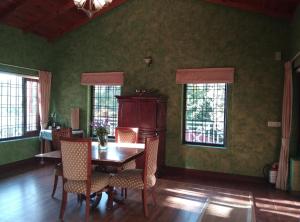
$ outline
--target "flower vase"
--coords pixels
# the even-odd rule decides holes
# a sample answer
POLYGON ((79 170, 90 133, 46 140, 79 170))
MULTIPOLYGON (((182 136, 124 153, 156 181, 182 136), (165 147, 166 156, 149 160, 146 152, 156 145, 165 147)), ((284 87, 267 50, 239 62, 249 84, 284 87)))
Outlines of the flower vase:
POLYGON ((103 135, 98 136, 98 148, 101 149, 105 149, 107 148, 108 136, 107 134, 103 135))

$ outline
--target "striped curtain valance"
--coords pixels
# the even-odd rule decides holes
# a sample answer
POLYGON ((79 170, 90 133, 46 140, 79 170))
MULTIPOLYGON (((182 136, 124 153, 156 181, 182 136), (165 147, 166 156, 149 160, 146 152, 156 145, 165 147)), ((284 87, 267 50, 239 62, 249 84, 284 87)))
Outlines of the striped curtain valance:
POLYGON ((209 68, 189 69, 178 69, 176 73, 176 82, 177 84, 181 84, 196 83, 194 84, 201 83, 233 83, 234 81, 234 73, 235 69, 230 67, 231 68, 209 68))
POLYGON ((123 85, 124 79, 124 73, 122 72, 100 72, 96 73, 82 73, 81 76, 81 85, 123 85))

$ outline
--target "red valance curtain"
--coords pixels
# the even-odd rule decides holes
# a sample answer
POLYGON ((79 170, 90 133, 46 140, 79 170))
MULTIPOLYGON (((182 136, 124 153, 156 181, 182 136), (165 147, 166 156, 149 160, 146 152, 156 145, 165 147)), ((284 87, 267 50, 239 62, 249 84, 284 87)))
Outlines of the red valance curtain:
POLYGON ((182 69, 178 69, 176 73, 176 82, 177 84, 181 84, 196 83, 194 84, 201 83, 233 83, 234 79, 234 68, 228 67, 230 68, 212 68, 182 69))
POLYGON ((122 72, 100 72, 96 73, 82 73, 81 76, 81 85, 123 85, 124 79, 124 73, 122 72))

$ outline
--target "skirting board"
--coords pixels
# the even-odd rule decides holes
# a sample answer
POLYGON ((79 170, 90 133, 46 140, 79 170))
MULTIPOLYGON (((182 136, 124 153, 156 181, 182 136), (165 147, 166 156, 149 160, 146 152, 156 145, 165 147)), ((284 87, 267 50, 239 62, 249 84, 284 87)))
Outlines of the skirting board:
POLYGON ((188 169, 176 167, 165 166, 161 171, 160 174, 162 176, 172 176, 198 178, 202 178, 216 180, 230 181, 243 182, 262 183, 266 183, 267 185, 267 181, 264 178, 260 177, 249 176, 239 175, 225 173, 206 171, 204 171, 192 169, 188 169))
POLYGON ((14 171, 19 170, 26 167, 26 168, 32 166, 32 167, 37 166, 38 166, 39 162, 39 159, 33 157, 31 158, 22 160, 6 164, 2 165, 0 165, 0 175, 7 174, 13 174, 14 171))

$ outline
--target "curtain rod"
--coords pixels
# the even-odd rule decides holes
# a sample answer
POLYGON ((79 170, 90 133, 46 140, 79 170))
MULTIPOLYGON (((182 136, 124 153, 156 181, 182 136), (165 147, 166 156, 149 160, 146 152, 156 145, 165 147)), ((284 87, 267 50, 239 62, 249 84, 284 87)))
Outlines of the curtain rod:
POLYGON ((294 62, 300 55, 300 50, 291 60, 291 62, 294 62))
POLYGON ((40 70, 29 68, 24 67, 20 66, 10 65, 11 64, 1 63, 0 61, 0 65, 8 66, 11 67, 25 69, 34 71, 38 71, 36 72, 40 71, 40 70))

